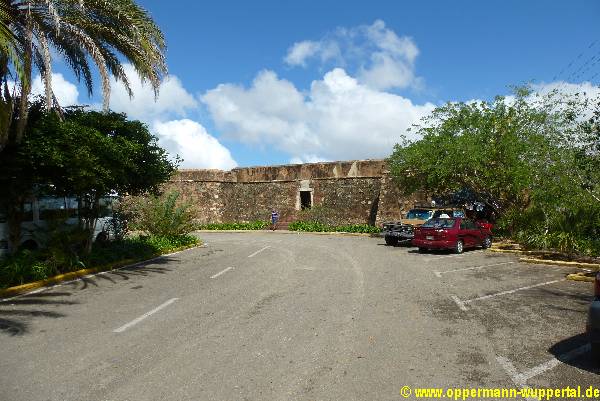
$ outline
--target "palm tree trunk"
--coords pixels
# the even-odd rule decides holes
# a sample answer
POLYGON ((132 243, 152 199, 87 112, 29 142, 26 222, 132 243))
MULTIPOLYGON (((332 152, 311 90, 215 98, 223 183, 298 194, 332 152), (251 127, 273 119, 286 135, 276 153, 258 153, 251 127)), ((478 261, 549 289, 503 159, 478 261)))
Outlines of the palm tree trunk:
POLYGON ((26 37, 26 42, 24 66, 25 79, 21 81, 21 90, 19 104, 19 117, 17 123, 15 135, 15 143, 19 144, 22 141, 27 122, 28 114, 28 97, 31 91, 32 58, 33 34, 33 29, 30 18, 28 22, 26 37))
POLYGON ((3 57, 0 63, 0 152, 2 152, 8 143, 11 124, 12 122, 14 102, 9 90, 6 78, 8 74, 8 59, 3 57))
MULTIPOLYGON (((14 102, 9 90, 7 82, 10 72, 9 67, 10 59, 7 54, 2 54, 0 57, 0 153, 7 145, 10 138, 10 131, 14 109, 14 102)), ((11 0, 2 0, 2 9, 6 11, 10 9, 11 5, 11 0)), ((1 22, 8 24, 8 20, 1 22)))

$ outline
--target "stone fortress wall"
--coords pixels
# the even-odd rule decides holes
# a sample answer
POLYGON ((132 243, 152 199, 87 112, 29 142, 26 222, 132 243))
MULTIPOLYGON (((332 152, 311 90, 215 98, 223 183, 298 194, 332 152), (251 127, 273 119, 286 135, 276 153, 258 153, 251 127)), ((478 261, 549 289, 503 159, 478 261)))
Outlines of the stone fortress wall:
POLYGON ((184 200, 189 201, 194 205, 197 220, 202 223, 238 222, 262 220, 268 220, 272 208, 276 209, 283 218, 293 219, 304 204, 318 205, 342 211, 347 223, 380 224, 384 221, 398 219, 401 213, 412 207, 416 199, 403 198, 391 179, 385 160, 358 160, 273 166, 235 168, 230 171, 200 169, 180 170, 166 185, 167 190, 175 189, 180 192, 184 200))

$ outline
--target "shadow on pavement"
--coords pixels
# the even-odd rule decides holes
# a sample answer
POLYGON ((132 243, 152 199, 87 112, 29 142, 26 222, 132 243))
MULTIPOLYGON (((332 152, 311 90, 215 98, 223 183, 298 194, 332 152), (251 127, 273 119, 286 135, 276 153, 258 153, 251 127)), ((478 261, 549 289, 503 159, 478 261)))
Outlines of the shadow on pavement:
POLYGON ((25 334, 28 330, 28 325, 25 323, 20 321, 0 318, 0 333, 5 334, 11 336, 15 336, 25 334))
POLYGON ((67 316, 67 314, 48 309, 64 305, 68 306, 81 303, 67 298, 77 293, 92 288, 97 288, 106 285, 113 286, 122 283, 130 286, 136 277, 150 277, 158 274, 163 275, 173 270, 164 266, 176 260, 167 256, 153 261, 145 262, 121 269, 107 272, 89 277, 85 277, 63 284, 54 291, 52 286, 39 293, 20 296, 0 302, 0 335, 19 336, 27 334, 35 319, 46 318, 56 319, 67 316))
POLYGON ((587 334, 582 333, 558 342, 547 350, 556 358, 563 363, 576 368, 600 375, 600 360, 594 361, 589 346, 588 338, 587 334), (572 355, 575 351, 576 355, 572 355))

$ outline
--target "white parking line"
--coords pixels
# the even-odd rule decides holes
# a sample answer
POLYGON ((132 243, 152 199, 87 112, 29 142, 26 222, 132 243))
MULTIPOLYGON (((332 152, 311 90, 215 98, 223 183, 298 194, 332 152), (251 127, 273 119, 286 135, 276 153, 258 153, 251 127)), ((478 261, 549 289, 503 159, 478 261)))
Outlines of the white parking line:
POLYGON ((516 289, 504 291, 479 297, 466 300, 461 300, 458 296, 454 295, 450 296, 452 300, 456 303, 459 308, 464 311, 468 311, 468 306, 466 305, 476 301, 488 299, 499 296, 511 294, 519 291, 531 289, 560 282, 565 281, 565 279, 560 279, 537 284, 518 288, 516 289))
POLYGON ((259 253, 271 247, 269 246, 265 246, 265 247, 255 252, 248 256, 248 258, 251 258, 255 256, 259 253))
MULTIPOLYGON (((529 388, 522 379, 522 376, 518 372, 511 361, 504 357, 497 356, 497 361, 504 369, 514 384, 522 389, 529 388)), ((524 398, 528 401, 534 401, 531 397, 524 398)))
POLYGON ((525 382, 536 376, 537 376, 563 363, 562 361, 570 361, 590 351, 591 349, 590 344, 586 344, 577 348, 553 358, 546 362, 536 366, 522 373, 521 374, 522 380, 525 382))
POLYGON ((451 295, 451 297, 453 300, 461 310, 465 311, 469 311, 467 307, 462 300, 455 295, 451 295))
POLYGON ((513 382, 515 384, 521 387, 525 386, 525 381, 522 380, 522 376, 517 370, 512 362, 507 358, 500 356, 496 357, 498 363, 502 366, 513 382))
POLYGON ((498 362, 503 368, 514 383, 521 388, 529 387, 526 384, 529 380, 558 366, 564 362, 570 361, 590 351, 590 346, 588 343, 577 348, 553 358, 545 362, 523 372, 519 373, 511 361, 504 357, 498 356, 496 358, 498 362))
POLYGON ((234 267, 227 267, 227 268, 223 270, 218 273, 217 273, 210 277, 210 279, 213 279, 225 273, 230 270, 234 269, 234 267))
POLYGON ((137 324, 143 320, 164 308, 180 298, 172 298, 155 308, 141 316, 122 326, 112 331, 116 333, 120 333, 137 324))
POLYGON ((475 270, 490 267, 499 266, 504 265, 513 264, 516 262, 502 262, 504 263, 499 263, 470 267, 458 269, 439 272, 440 271, 433 271, 436 276, 441 278, 442 275, 445 274, 464 271, 475 270))
POLYGON ((504 291, 475 298, 468 300, 462 301, 466 303, 470 303, 475 301, 487 299, 499 296, 511 294, 519 291, 526 290, 547 285, 553 284, 559 282, 564 281, 564 279, 560 279, 532 285, 518 288, 516 289, 504 291))

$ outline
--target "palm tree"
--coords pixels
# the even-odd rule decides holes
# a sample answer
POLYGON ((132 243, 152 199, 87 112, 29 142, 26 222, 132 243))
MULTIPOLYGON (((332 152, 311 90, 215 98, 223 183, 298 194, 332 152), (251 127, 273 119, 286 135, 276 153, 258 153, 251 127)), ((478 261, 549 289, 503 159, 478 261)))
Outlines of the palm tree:
POLYGON ((58 106, 52 91, 52 50, 66 61, 79 81, 84 81, 89 95, 93 94, 93 82, 90 64, 95 65, 99 72, 103 93, 103 109, 108 112, 110 97, 110 76, 122 82, 131 97, 132 93, 121 59, 125 59, 133 65, 141 79, 149 81, 157 95, 161 79, 167 71, 164 53, 166 48, 163 34, 146 11, 131 0, 0 0, 0 86, 0 151, 6 146, 11 132, 15 143, 21 142, 27 119, 27 102, 30 92, 33 66, 39 71, 45 85, 46 109, 50 110, 58 106), (7 83, 10 79, 20 82, 20 93, 11 93, 7 83))

